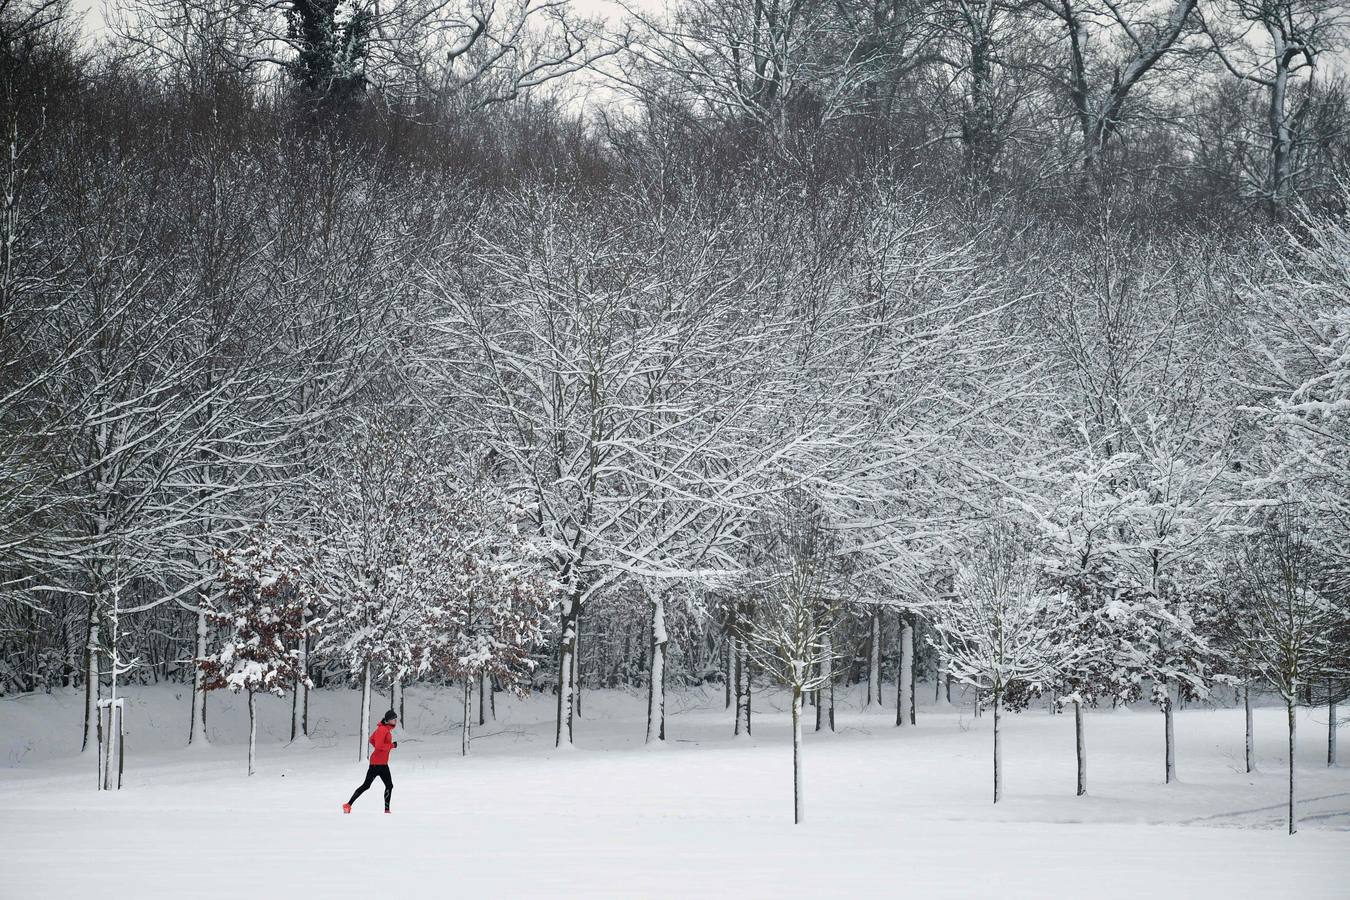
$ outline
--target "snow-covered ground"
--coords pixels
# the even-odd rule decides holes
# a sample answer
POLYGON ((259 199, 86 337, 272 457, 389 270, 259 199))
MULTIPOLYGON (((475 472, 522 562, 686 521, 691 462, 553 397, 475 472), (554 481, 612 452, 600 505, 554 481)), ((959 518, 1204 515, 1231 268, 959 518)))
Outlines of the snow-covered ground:
POLYGON ((1033 710, 1006 720, 1005 801, 991 805, 990 717, 973 718, 967 708, 922 706, 918 728, 895 728, 892 709, 864 715, 854 702, 840 711, 840 734, 806 736, 806 822, 792 826, 789 730, 781 698, 757 695, 754 738, 733 740, 720 693, 673 694, 669 699, 668 748, 643 749, 645 697, 617 692, 586 692, 576 750, 552 748, 553 697, 498 701, 498 717, 479 730, 471 758, 458 756, 457 696, 425 689, 408 690, 408 721, 393 759, 395 816, 381 815, 378 781, 349 817, 338 810, 365 770, 357 759, 356 694, 320 690, 313 695, 314 741, 287 747, 289 702, 262 699, 258 775, 246 778, 244 704, 227 696, 210 697, 211 748, 185 749, 188 695, 178 688, 129 688, 127 779, 121 793, 96 793, 94 759, 76 755, 81 698, 73 694, 0 698, 0 898, 83 898, 106 890, 125 897, 833 897, 1350 897, 1350 768, 1325 768, 1326 711, 1306 711, 1300 721, 1303 830, 1293 838, 1283 833, 1284 738, 1282 709, 1261 708, 1256 715, 1260 775, 1243 773, 1241 710, 1190 708, 1177 714, 1179 784, 1163 785, 1162 717, 1148 707, 1088 714, 1089 796, 1075 798, 1072 718, 1033 710))

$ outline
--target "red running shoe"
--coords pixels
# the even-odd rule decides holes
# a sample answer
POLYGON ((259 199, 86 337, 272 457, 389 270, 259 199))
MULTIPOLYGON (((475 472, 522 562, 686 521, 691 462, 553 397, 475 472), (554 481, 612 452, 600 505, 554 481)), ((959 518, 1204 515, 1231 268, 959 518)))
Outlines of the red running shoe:
POLYGON ((342 810, 344 814, 350 814, 352 809, 351 804, 345 802, 342 806, 342 810))

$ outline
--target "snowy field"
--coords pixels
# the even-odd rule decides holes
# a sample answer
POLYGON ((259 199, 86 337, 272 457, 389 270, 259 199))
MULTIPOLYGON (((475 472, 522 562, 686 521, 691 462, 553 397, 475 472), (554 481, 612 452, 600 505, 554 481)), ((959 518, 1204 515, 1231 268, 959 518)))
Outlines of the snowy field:
POLYGON ((806 822, 791 825, 790 736, 782 699, 759 694, 753 739, 733 739, 720 693, 671 695, 667 748, 643 748, 645 697, 615 692, 586 692, 574 751, 552 749, 552 697, 498 701, 497 718, 478 731, 471 758, 458 756, 457 698, 447 693, 410 689, 406 702, 408 722, 393 758, 395 815, 381 815, 378 783, 347 817, 338 808, 363 775, 352 724, 355 694, 317 690, 312 699, 313 742, 286 746, 289 704, 269 698, 260 701, 259 774, 246 778, 243 703, 213 694, 208 706, 212 747, 185 750, 188 693, 162 686, 129 690, 127 787, 119 793, 96 793, 94 760, 71 753, 81 715, 76 694, 0 699, 0 843, 4 848, 0 896, 10 899, 86 897, 106 892, 129 898, 255 897, 993 897, 1350 897, 1350 769, 1325 768, 1326 711, 1305 711, 1301 723, 1302 832, 1292 838, 1283 833, 1284 743, 1282 708, 1259 708, 1256 720, 1260 775, 1243 773, 1241 710, 1188 708, 1177 717, 1179 785, 1162 785, 1162 718, 1149 707, 1089 714, 1089 796, 1074 797, 1073 719, 1036 710, 1007 718, 1005 801, 990 804, 990 719, 957 707, 921 707, 918 728, 895 729, 892 709, 860 713, 855 695, 840 716, 840 734, 806 736, 806 822))

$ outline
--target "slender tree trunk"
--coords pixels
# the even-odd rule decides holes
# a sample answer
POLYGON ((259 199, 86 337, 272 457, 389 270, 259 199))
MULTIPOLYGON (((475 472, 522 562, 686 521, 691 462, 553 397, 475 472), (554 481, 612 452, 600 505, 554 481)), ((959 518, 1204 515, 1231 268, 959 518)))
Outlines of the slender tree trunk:
POLYGON ((573 694, 575 673, 574 656, 576 644, 576 598, 573 596, 564 601, 560 630, 559 651, 559 680, 557 725, 555 747, 572 746, 573 736, 573 711, 574 707, 573 694))
POLYGON ((304 710, 306 705, 307 681, 308 650, 306 633, 308 624, 305 614, 307 610, 302 612, 302 618, 301 622, 302 632, 299 641, 297 665, 300 673, 294 684, 293 693, 292 716, 290 734, 290 740, 294 741, 299 737, 306 735, 304 710))
POLYGON ((1075 697, 1074 704, 1077 772, 1076 796, 1082 796, 1086 793, 1087 767, 1084 724, 1084 714, 1081 700, 1075 697))
POLYGON ((801 663, 794 663, 796 678, 794 679, 792 705, 794 817, 794 824, 800 824, 803 819, 804 808, 802 758, 802 708, 801 663))
POLYGON ((251 690, 247 692, 249 720, 248 772, 249 777, 255 773, 256 738, 256 699, 255 692, 251 690))
POLYGON ((392 684, 391 708, 397 713, 400 722, 406 726, 404 722, 404 687, 402 677, 397 677, 392 684))
POLYGON ((831 635, 827 632, 822 637, 822 656, 820 664, 821 701, 817 703, 815 730, 819 732, 827 726, 830 732, 835 732, 834 685, 832 647, 831 635))
POLYGON ((372 699, 371 694, 371 664, 368 659, 363 665, 360 722, 358 730, 358 739, 359 745, 358 760, 368 760, 369 752, 368 734, 372 699))
POLYGON ((1253 716, 1251 704, 1249 684, 1244 683, 1242 691, 1243 697, 1245 721, 1245 762, 1247 774, 1255 771, 1254 746, 1253 716))
POLYGON ((1174 715, 1170 686, 1163 708, 1165 731, 1165 783, 1170 784, 1176 779, 1175 764, 1174 715))
POLYGON ((871 632, 868 677, 867 708, 878 708, 882 707, 880 682, 881 676, 881 606, 873 606, 871 614, 871 632))
POLYGON ((572 699, 574 719, 582 717, 582 686, 579 675, 580 671, 579 659, 580 655, 580 606, 578 605, 575 612, 574 635, 572 658, 572 699))
POLYGON ((477 678, 478 696, 478 725, 483 726, 486 722, 486 687, 487 675, 484 673, 477 678))
POLYGON ((461 756, 469 756, 471 737, 472 705, 472 688, 475 678, 466 672, 463 678, 462 711, 461 756))
POLYGON ((993 696, 993 795, 995 804, 1002 798, 1002 758, 1001 735, 1001 686, 995 685, 993 696))
POLYGON ((112 758, 111 751, 117 733, 114 727, 114 720, 117 713, 118 697, 120 618, 119 610, 120 604, 120 589, 115 586, 113 590, 113 600, 110 621, 110 632, 109 673, 110 683, 108 728, 106 734, 108 753, 105 763, 105 789, 107 788, 112 758))
POLYGON ((1289 753, 1288 780, 1289 793, 1288 800, 1288 832, 1291 836, 1297 832, 1296 789, 1296 702, 1292 691, 1286 700, 1288 728, 1288 749, 1289 753))
POLYGON ((310 685, 308 670, 310 663, 308 636, 309 620, 309 612, 307 608, 303 611, 305 617, 303 622, 305 629, 302 639, 302 656, 300 662, 301 681, 300 685, 301 705, 301 733, 308 738, 308 709, 310 685))
POLYGON ((103 738, 103 711, 104 707, 101 703, 96 712, 97 717, 96 730, 98 741, 95 751, 96 767, 96 790, 105 790, 105 772, 103 738))
MULTIPOLYGON (((103 777, 102 788, 106 791, 110 788, 112 749, 115 732, 114 727, 115 707, 114 702, 111 698, 105 702, 107 713, 106 727, 102 727, 102 719, 100 715, 100 726, 101 746, 100 751, 103 755, 103 761, 102 765, 103 777)), ((250 774, 252 774, 252 768, 250 764, 250 774)))
POLYGON ((118 766, 117 789, 120 791, 123 779, 125 760, 124 721, 124 709, 122 705, 116 706, 117 726, 118 766))
POLYGON ((664 743, 666 738, 664 713, 665 709, 665 667, 668 637, 665 626, 664 611, 664 596, 658 593, 652 599, 651 638, 651 665, 649 681, 649 698, 646 743, 650 745, 657 742, 664 743))
POLYGON ((98 702, 101 697, 101 690, 98 655, 99 629, 96 604, 92 600, 90 606, 85 659, 85 669, 86 673, 84 729, 81 752, 87 750, 90 745, 89 739, 92 734, 100 744, 101 720, 98 709, 98 702))
POLYGON ((1337 718, 1338 712, 1336 700, 1332 696, 1328 702, 1328 736, 1327 767, 1334 767, 1338 765, 1337 731, 1337 718))
POLYGON ((731 639, 734 658, 734 679, 735 711, 733 731, 734 736, 739 736, 741 732, 743 696, 743 663, 739 639, 733 635, 731 639))
POLYGON ((745 641, 741 640, 738 644, 739 657, 738 662, 738 671, 741 676, 741 687, 738 698, 737 721, 735 733, 751 736, 752 732, 752 678, 751 665, 745 641))
POLYGON ((916 725, 914 675, 914 631, 912 621, 906 616, 901 623, 901 657, 898 694, 900 708, 897 714, 901 724, 916 725))
POLYGON ((908 725, 908 717, 905 712, 905 682, 904 673, 907 661, 903 645, 904 617, 902 612, 899 636, 901 641, 896 680, 896 727, 908 725))
POLYGON ((725 708, 732 708, 734 665, 733 659, 734 651, 734 638, 728 633, 725 645, 725 658, 726 662, 724 679, 725 697, 725 708))
MULTIPOLYGON (((192 707, 188 745, 205 744, 207 740, 205 729, 205 713, 206 693, 204 689, 205 680, 204 673, 194 659, 192 707)), ((204 658, 207 653, 207 629, 205 609, 198 609, 196 627, 196 659, 204 658)))

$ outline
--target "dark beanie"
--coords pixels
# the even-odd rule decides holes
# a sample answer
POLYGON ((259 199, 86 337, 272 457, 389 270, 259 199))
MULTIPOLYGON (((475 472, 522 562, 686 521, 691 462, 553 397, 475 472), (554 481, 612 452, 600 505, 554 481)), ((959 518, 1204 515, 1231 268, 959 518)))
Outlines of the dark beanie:
POLYGON ((397 712, 391 708, 384 715, 381 721, 383 723, 387 723, 397 718, 397 712))

